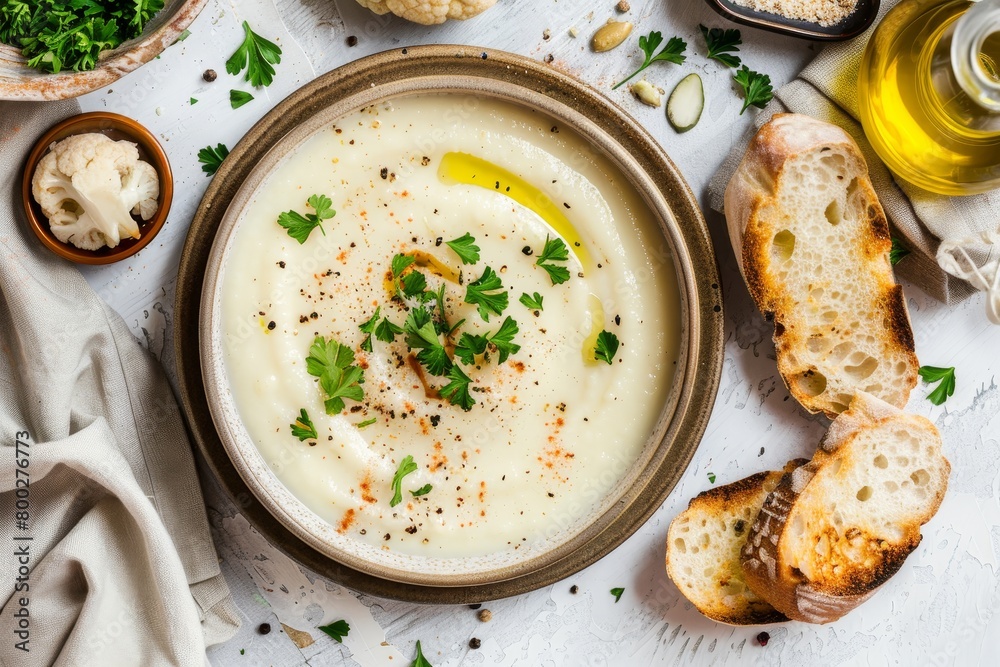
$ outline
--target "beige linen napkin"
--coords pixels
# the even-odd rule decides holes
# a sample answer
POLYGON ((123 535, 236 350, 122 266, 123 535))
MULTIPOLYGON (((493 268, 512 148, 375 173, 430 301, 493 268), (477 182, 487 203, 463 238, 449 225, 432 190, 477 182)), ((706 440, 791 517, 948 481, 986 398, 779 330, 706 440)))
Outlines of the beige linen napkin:
MULTIPOLYGON (((987 290, 987 311, 993 322, 1000 323, 1000 191, 983 195, 951 198, 932 194, 901 181, 897 182, 872 149, 858 120, 857 80, 861 57, 873 29, 855 40, 828 46, 796 79, 778 90, 774 100, 755 119, 758 128, 775 114, 788 111, 802 113, 840 125, 857 141, 868 163, 872 181, 887 215, 894 227, 894 233, 912 253, 900 261, 895 268, 897 274, 916 284, 933 297, 947 303, 957 302, 981 290, 987 290)), ((730 154, 709 185, 710 206, 722 212, 725 187, 742 159, 749 137, 730 154)), ((880 17, 895 4, 897 0, 883 0, 880 17)))
POLYGON ((160 367, 137 342, 119 316, 98 298, 75 267, 53 255, 38 242, 23 220, 19 191, 21 165, 36 138, 58 120, 80 110, 75 103, 0 103, 0 413, 0 603, 0 662, 4 665, 82 665, 109 666, 205 665, 205 646, 230 638, 240 622, 218 565, 190 447, 176 401, 160 367), (22 634, 24 611, 28 609, 28 635, 22 634))

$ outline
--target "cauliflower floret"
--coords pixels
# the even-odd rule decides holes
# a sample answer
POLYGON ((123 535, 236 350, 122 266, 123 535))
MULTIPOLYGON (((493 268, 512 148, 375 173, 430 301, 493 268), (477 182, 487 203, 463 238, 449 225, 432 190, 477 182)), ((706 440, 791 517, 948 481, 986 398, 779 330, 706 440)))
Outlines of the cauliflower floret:
POLYGON ((102 134, 92 133, 72 136, 53 144, 37 166, 32 181, 33 196, 42 209, 56 238, 65 243, 70 243, 82 249, 95 250, 105 246, 116 247, 123 237, 140 238, 139 228, 131 213, 137 213, 145 220, 152 217, 158 207, 159 181, 155 168, 140 159, 135 144, 125 141, 114 141, 102 134))
POLYGON ((475 16, 495 5, 496 0, 357 0, 359 4, 380 15, 391 12, 396 15, 413 22, 426 25, 439 24, 451 19, 464 20, 475 16))

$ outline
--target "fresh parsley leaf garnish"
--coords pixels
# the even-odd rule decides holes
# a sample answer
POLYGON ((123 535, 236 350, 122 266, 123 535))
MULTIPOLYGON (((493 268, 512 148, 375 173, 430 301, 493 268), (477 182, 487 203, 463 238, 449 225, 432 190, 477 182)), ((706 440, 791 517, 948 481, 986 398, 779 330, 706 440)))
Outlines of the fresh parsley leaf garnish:
POLYGON ((220 142, 215 148, 208 146, 199 150, 197 155, 199 163, 202 163, 202 169, 206 174, 211 175, 215 174, 225 158, 228 156, 229 152, 228 148, 220 142))
POLYGON ((918 371, 920 377, 926 384, 941 383, 926 397, 935 405, 942 405, 948 398, 954 394, 956 384, 955 367, 944 368, 929 366, 921 366, 918 371))
POLYGON ((317 627, 318 629, 342 644, 342 639, 348 635, 350 630, 350 627, 346 620, 340 620, 324 626, 317 627))
POLYGON ((773 90, 769 76, 753 71, 744 65, 733 77, 743 90, 744 94, 744 103, 740 112, 741 116, 751 105, 762 109, 773 97, 773 90))
POLYGON ((345 407, 344 398, 360 401, 364 398, 364 392, 360 384, 364 382, 364 371, 359 367, 354 365, 354 352, 348 347, 339 343, 333 339, 327 340, 320 336, 316 336, 306 360, 308 373, 318 378, 322 388, 328 397, 325 401, 326 413, 332 415, 340 413, 345 407))
POLYGON ((507 291, 503 289, 502 281, 492 268, 487 266, 480 278, 468 285, 465 302, 474 305, 478 305, 478 312, 484 321, 488 321, 491 313, 499 315, 507 308, 509 296, 507 291))
POLYGON ((394 494, 390 502, 390 507, 394 507, 402 502, 402 492, 401 485, 404 477, 418 470, 418 466, 414 461, 412 455, 408 455, 401 461, 392 481, 392 486, 394 494))
POLYGON ((357 429, 362 429, 366 427, 376 423, 379 419, 372 417, 361 422, 356 425, 357 429))
POLYGON ((432 375, 446 376, 452 365, 451 361, 435 327, 430 313, 425 307, 421 306, 411 310, 407 317, 403 327, 406 337, 406 343, 412 349, 420 350, 415 357, 432 375))
POLYGON ((716 475, 712 472, 708 472, 707 475, 708 479, 710 483, 714 484, 716 480, 716 475))
POLYGON ((395 324, 386 317, 385 316, 375 329, 375 335, 378 340, 390 343, 395 341, 395 335, 403 333, 403 328, 395 324))
POLYGON ((180 33, 176 39, 176 42, 182 42, 188 38, 191 34, 190 30, 186 29, 180 33))
POLYGON ((232 89, 230 91, 230 101, 232 109, 237 109, 254 99, 253 95, 244 91, 232 89))
POLYGON ((911 253, 911 251, 904 246, 903 246, 901 241, 895 237, 892 237, 892 246, 889 255, 891 265, 895 266, 898 262, 911 253))
POLYGON ((504 363, 510 355, 515 354, 520 350, 520 345, 513 342, 513 338, 519 332, 518 325, 509 315, 496 333, 489 337, 489 343, 496 347, 499 354, 499 363, 504 363))
POLYGON ((419 489, 415 491, 409 491, 413 497, 417 497, 425 495, 429 493, 433 489, 432 485, 428 483, 419 489))
POLYGON ((448 373, 448 377, 450 382, 439 390, 442 397, 446 398, 451 404, 459 406, 465 411, 469 411, 475 405, 476 401, 471 397, 469 387, 472 381, 462 370, 457 364, 453 364, 448 373))
POLYGON ((280 64, 282 50, 275 44, 252 31, 248 23, 244 21, 242 25, 245 35, 244 40, 238 49, 226 62, 226 70, 229 74, 237 75, 246 67, 245 80, 250 82, 254 87, 268 86, 272 83, 275 72, 273 65, 280 64))
POLYGON ((371 353, 373 352, 373 348, 371 340, 371 336, 375 332, 380 314, 380 307, 377 307, 375 312, 371 318, 358 326, 361 332, 367 334, 366 338, 361 343, 360 348, 365 351, 371 353))
POLYGON ((295 422, 290 425, 292 435, 302 441, 318 438, 318 434, 307 413, 306 409, 302 408, 298 417, 295 422))
POLYGON ((736 68, 741 65, 740 57, 729 54, 739 52, 739 47, 742 43, 740 29, 724 29, 714 28, 710 30, 703 25, 698 25, 705 39, 708 51, 707 57, 718 61, 729 67, 736 68))
POLYGON ((619 347, 619 340, 616 335, 603 329, 598 335, 594 353, 594 359, 611 364, 614 357, 619 347))
POLYGON ((462 236, 446 243, 460 258, 463 264, 474 264, 478 262, 480 258, 480 248, 475 243, 475 239, 468 232, 462 236))
POLYGON ((527 308, 533 310, 543 310, 543 297, 538 292, 534 292, 533 296, 529 296, 527 293, 523 293, 519 299, 520 303, 524 305, 527 308))
POLYGON ((325 237, 325 230, 322 225, 322 221, 333 217, 337 214, 332 208, 332 200, 324 195, 311 195, 306 202, 316 212, 303 215, 295 211, 289 211, 279 214, 277 221, 279 225, 287 230, 288 235, 303 245, 314 229, 318 226, 325 237))
POLYGON ((425 658, 422 653, 419 639, 416 643, 416 656, 414 661, 410 667, 433 667, 425 658))
POLYGON ((415 262, 415 258, 413 256, 402 254, 396 254, 391 261, 391 270, 394 278, 398 279, 406 268, 410 266, 415 262))
POLYGON ((198 99, 192 97, 190 98, 189 99, 189 104, 192 105, 196 104, 198 101, 198 99))
POLYGON ((547 236, 542 252, 539 254, 536 264, 545 270, 548 274, 553 285, 561 284, 569 280, 570 275, 569 271, 566 267, 549 263, 553 261, 559 261, 564 262, 569 260, 569 252, 568 248, 561 238, 557 237, 554 240, 547 236))
POLYGON ((455 356, 459 358, 465 365, 473 365, 475 362, 475 357, 484 354, 489 341, 486 336, 471 334, 467 332, 463 332, 455 349, 455 356))
POLYGON ((662 33, 653 30, 648 36, 639 36, 639 46, 644 54, 644 62, 637 70, 616 85, 612 89, 616 89, 650 66, 653 62, 662 61, 671 62, 680 65, 687 59, 683 54, 686 49, 686 42, 678 37, 671 37, 662 50, 654 55, 655 50, 663 42, 662 33))
MULTIPOLYGON (((404 295, 411 298, 416 297, 423 294, 427 286, 426 278, 423 273, 413 270, 400 277, 399 280, 400 286, 404 295)), ((430 299, 434 298, 434 294, 430 293, 430 299)))
POLYGON ((610 593, 615 597, 615 603, 618 603, 625 589, 620 587, 610 589, 610 593))

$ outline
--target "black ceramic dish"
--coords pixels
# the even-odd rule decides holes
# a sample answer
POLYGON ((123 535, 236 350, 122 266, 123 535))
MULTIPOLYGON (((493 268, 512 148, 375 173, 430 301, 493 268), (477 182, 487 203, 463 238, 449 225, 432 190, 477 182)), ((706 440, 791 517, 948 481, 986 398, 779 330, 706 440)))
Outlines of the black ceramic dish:
POLYGON ((791 19, 775 14, 761 12, 737 5, 729 0, 705 0, 713 9, 727 19, 745 25, 805 39, 817 41, 845 41, 858 36, 870 26, 878 15, 881 0, 859 0, 854 12, 840 23, 825 27, 815 23, 791 19))

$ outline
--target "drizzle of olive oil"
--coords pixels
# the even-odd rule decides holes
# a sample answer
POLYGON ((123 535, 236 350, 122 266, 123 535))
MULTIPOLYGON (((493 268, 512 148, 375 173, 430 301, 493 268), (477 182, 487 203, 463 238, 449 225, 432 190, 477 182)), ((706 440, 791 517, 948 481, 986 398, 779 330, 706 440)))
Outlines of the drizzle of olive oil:
POLYGON ((534 212, 551 227, 556 234, 561 237, 579 261, 585 273, 592 268, 590 256, 576 228, 563 212, 543 191, 513 173, 493 163, 479 157, 464 152, 448 152, 442 157, 438 173, 440 178, 445 182, 466 184, 481 187, 506 196, 534 212))
MULTIPOLYGON (((951 64, 951 44, 956 22, 971 5, 967 0, 934 1, 913 0, 900 4, 887 14, 874 35, 862 61, 859 79, 859 110, 868 139, 892 172, 906 181, 932 192, 950 195, 967 195, 1000 187, 1000 118, 981 106, 961 88, 951 64)), ((995 80, 1000 56, 1000 36, 994 34, 983 43, 979 59, 983 72, 995 80)))
POLYGON ((598 336, 605 326, 605 315, 602 302, 595 294, 590 294, 588 301, 589 310, 591 318, 590 326, 591 326, 590 332, 583 342, 581 349, 582 358, 585 364, 590 365, 596 365, 598 361, 595 356, 595 352, 598 336))

